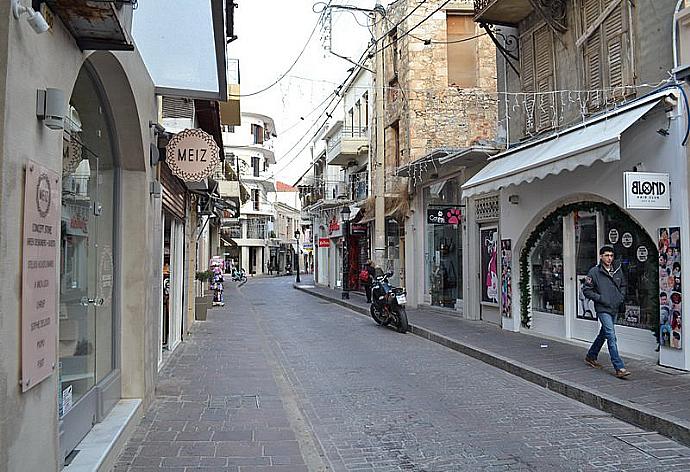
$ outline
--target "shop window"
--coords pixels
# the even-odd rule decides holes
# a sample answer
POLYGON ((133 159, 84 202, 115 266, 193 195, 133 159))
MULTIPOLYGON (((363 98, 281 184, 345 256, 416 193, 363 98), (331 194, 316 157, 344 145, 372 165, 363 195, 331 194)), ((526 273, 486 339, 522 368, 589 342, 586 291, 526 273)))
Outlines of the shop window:
POLYGON ((532 309, 536 311, 564 315, 564 291, 563 268, 563 218, 556 218, 552 225, 543 233, 539 241, 532 252, 530 260, 532 296, 532 309))
POLYGON ((425 280, 427 293, 431 296, 431 305, 449 308, 456 308, 457 301, 462 299, 463 274, 462 269, 462 234, 459 183, 458 179, 449 179, 435 183, 424 189, 424 199, 427 213, 426 228, 425 280), (451 210, 453 215, 459 215, 454 219, 444 218, 451 210), (441 219, 429 218, 429 215, 439 215, 445 216, 441 219))
POLYGON ((448 85, 467 88, 477 87, 477 46, 476 39, 472 39, 476 34, 476 26, 471 15, 448 15, 447 20, 447 51, 448 85))
POLYGON ((673 293, 680 293, 679 281, 676 283, 672 265, 667 264, 667 260, 673 260, 673 249, 668 253, 662 262, 655 244, 646 232, 631 220, 618 217, 605 213, 603 217, 606 242, 614 247, 615 259, 614 264, 620 264, 627 281, 627 289, 625 301, 616 320, 616 324, 647 329, 654 331, 658 329, 659 319, 659 298, 666 298, 668 306, 673 309, 673 293), (660 276, 663 271, 666 276, 666 284, 660 285, 660 276), (665 293, 667 297, 660 297, 661 292, 665 293))

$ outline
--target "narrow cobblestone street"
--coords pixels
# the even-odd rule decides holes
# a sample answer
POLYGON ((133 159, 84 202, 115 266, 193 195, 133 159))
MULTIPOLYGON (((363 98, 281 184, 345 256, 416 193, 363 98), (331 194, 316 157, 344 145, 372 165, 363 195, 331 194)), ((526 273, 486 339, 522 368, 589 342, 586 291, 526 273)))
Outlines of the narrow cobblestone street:
POLYGON ((402 335, 375 325, 372 320, 294 289, 290 278, 252 279, 242 288, 228 287, 226 307, 212 309, 207 322, 197 324, 190 339, 174 354, 162 371, 156 398, 116 464, 115 471, 276 471, 331 470, 335 471, 588 470, 617 471, 690 470, 690 450, 654 432, 647 432, 473 359, 413 335, 402 335))

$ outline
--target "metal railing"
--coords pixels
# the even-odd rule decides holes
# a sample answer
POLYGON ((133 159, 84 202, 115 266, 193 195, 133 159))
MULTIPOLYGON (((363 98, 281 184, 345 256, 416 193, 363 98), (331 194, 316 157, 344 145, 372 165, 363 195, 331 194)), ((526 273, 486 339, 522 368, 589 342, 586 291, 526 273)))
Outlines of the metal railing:
POLYGON ((479 16, 489 5, 495 1, 496 0, 474 0, 474 13, 475 17, 479 16))

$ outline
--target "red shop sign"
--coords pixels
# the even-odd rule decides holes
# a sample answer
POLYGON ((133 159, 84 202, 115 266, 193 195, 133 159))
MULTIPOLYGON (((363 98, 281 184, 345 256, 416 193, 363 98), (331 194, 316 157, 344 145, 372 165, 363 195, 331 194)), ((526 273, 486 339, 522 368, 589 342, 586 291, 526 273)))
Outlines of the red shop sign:
POLYGON ((319 238, 318 244, 320 248, 327 248, 330 246, 330 242, 329 238, 319 238))

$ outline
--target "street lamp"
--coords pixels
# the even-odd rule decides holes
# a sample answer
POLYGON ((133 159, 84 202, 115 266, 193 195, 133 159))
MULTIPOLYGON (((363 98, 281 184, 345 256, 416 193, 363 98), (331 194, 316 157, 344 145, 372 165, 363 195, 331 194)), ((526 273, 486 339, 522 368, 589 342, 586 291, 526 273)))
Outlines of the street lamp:
POLYGON ((340 213, 342 224, 343 252, 343 275, 341 299, 349 299, 349 281, 348 283, 349 275, 349 250, 348 243, 349 227, 350 209, 347 205, 342 208, 340 213))
POLYGON ((294 235, 297 242, 296 266, 296 283, 300 283, 301 282, 300 275, 299 258, 300 260, 300 232, 299 230, 295 230, 294 235))

